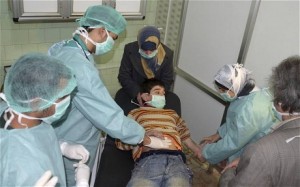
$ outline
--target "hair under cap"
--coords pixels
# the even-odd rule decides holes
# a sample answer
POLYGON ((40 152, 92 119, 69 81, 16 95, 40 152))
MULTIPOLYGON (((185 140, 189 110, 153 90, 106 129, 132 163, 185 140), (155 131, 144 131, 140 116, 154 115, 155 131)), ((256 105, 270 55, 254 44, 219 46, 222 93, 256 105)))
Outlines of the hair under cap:
POLYGON ((72 92, 76 86, 76 81, 74 75, 71 70, 60 62, 60 61, 53 57, 38 53, 30 53, 19 58, 12 66, 9 70, 6 76, 4 84, 4 92, 6 99, 8 105, 14 110, 18 112, 28 112, 42 110, 49 107, 58 99, 72 92))
POLYGON ((80 27, 87 26, 85 27, 99 28, 103 27, 109 31, 113 33, 118 35, 125 30, 127 23, 124 17, 117 11, 113 8, 109 6, 99 5, 95 5, 97 6, 89 6, 85 13, 82 17, 76 20, 78 23, 80 27))

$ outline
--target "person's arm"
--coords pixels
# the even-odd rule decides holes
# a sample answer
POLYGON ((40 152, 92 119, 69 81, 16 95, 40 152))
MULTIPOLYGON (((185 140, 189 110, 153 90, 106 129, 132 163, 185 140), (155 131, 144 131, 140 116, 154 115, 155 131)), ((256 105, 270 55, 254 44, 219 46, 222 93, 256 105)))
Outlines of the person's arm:
POLYGON ((245 102, 245 106, 234 114, 235 117, 230 119, 228 118, 225 123, 220 128, 226 128, 226 133, 223 138, 221 139, 215 143, 205 145, 202 150, 202 154, 206 160, 210 163, 215 164, 231 156, 239 151, 258 133, 259 129, 256 125, 253 115, 258 115, 253 113, 249 113, 248 111, 251 111, 251 105, 250 108, 246 104, 245 102))
POLYGON ((117 105, 110 95, 99 76, 99 71, 93 66, 95 65, 87 61, 82 57, 81 61, 77 60, 79 62, 73 65, 78 65, 78 68, 73 68, 76 72, 76 77, 78 85, 78 91, 76 95, 73 100, 73 104, 75 104, 78 110, 97 128, 102 130, 111 136, 111 137, 118 138, 122 141, 129 144, 137 144, 142 141, 145 133, 144 129, 138 124, 133 120, 125 116, 122 109, 117 105))
POLYGON ((209 144, 217 142, 220 138, 221 140, 221 138, 218 132, 216 132, 216 133, 210 136, 206 137, 205 137, 201 140, 200 144, 209 144))
POLYGON ((223 173, 227 171, 225 170, 232 168, 236 168, 238 166, 240 159, 240 157, 236 159, 231 162, 225 166, 225 168, 220 172, 223 173))
POLYGON ((130 150, 134 149, 137 145, 132 145, 123 143, 123 142, 118 139, 116 139, 115 142, 117 148, 121 150, 130 150))
POLYGON ((196 143, 190 138, 190 134, 189 129, 188 129, 185 121, 180 117, 179 117, 177 113, 174 117, 176 117, 177 118, 176 123, 177 128, 176 130, 178 131, 180 138, 185 145, 194 152, 194 154, 198 157, 199 157, 200 151, 200 149, 196 143))
POLYGON ((221 172, 221 176, 219 180, 219 186, 222 187, 228 187, 228 185, 229 181, 233 180, 233 179, 236 175, 236 169, 240 160, 240 158, 238 158, 236 159, 227 165, 226 166, 221 172))
POLYGON ((130 55, 132 55, 133 52, 131 46, 135 46, 131 44, 127 45, 129 44, 125 45, 125 46, 122 58, 121 63, 119 70, 118 79, 123 89, 129 94, 131 98, 135 98, 139 92, 140 91, 140 87, 137 81, 133 80, 132 73, 133 75, 134 68, 132 63, 134 63, 135 62, 131 62, 130 55))
POLYGON ((188 148, 192 150, 196 157, 197 155, 198 159, 200 155, 200 149, 198 145, 197 147, 197 144, 190 138, 188 138, 183 141, 183 142, 188 148))

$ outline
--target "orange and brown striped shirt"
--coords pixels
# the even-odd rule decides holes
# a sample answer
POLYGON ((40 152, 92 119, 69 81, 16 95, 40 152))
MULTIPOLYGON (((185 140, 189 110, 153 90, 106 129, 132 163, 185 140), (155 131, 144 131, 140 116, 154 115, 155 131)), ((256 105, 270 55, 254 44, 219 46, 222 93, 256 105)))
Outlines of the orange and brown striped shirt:
MULTIPOLYGON (((172 143, 176 146, 178 150, 182 150, 182 142, 188 138, 190 138, 190 134, 189 130, 186 125, 185 121, 173 110, 169 109, 161 109, 149 107, 142 107, 132 110, 128 115, 128 117, 132 118, 142 126, 144 127, 145 131, 154 130, 159 131, 163 133, 165 137, 167 137, 172 140, 172 143)), ((142 152, 142 147, 130 145, 123 143, 118 139, 116 142, 117 147, 122 150, 128 150, 132 149, 133 155, 134 160, 138 159, 142 152)))

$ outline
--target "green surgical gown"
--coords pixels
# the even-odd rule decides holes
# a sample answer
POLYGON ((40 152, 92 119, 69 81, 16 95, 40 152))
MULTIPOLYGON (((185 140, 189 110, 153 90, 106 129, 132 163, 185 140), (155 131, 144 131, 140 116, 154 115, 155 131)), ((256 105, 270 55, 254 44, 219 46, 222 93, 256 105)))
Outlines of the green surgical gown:
POLYGON ((251 143, 256 141, 263 136, 269 133, 271 127, 279 122, 272 111, 272 98, 267 89, 264 89, 252 92, 249 95, 240 97, 235 100, 231 102, 227 112, 226 118, 226 122, 219 127, 218 132, 221 138, 220 140, 215 143, 205 145, 203 149, 202 153, 206 160, 210 163, 215 164, 228 158, 228 161, 231 162, 241 154, 247 144, 251 143))
MULTIPOLYGON (((130 144, 137 144, 143 139, 145 130, 133 120, 125 116, 122 109, 118 106, 112 98, 99 76, 99 72, 95 65, 93 57, 87 50, 85 46, 80 39, 76 36, 78 43, 74 40, 64 41, 53 45, 49 50, 49 54, 59 59, 74 71, 78 86, 78 90, 73 99, 71 105, 71 109, 66 119, 59 122, 58 127, 55 128, 58 138, 71 143, 75 143, 83 145, 90 153, 90 158, 87 164, 92 168, 94 163, 97 149, 100 139, 100 130, 101 130, 107 133, 112 137, 120 139, 124 142, 130 144)), ((67 177, 67 183, 69 187, 75 185, 74 174, 74 169, 73 165, 74 161, 64 158, 67 177)))
MULTIPOLYGON (((47 170, 51 171, 53 175, 58 177, 58 182, 56 187, 65 187, 66 183, 65 172, 60 147, 54 130, 52 126, 44 123, 40 124, 41 125, 26 129, 6 129, 0 128, 0 187, 17 186, 21 187, 28 186, 33 186, 36 182, 47 170)), ((0 105, 0 114, 3 115, 4 111, 8 106, 2 102, 0 105)), ((1 127, 3 127, 5 123, 4 119, 1 119, 1 127)))

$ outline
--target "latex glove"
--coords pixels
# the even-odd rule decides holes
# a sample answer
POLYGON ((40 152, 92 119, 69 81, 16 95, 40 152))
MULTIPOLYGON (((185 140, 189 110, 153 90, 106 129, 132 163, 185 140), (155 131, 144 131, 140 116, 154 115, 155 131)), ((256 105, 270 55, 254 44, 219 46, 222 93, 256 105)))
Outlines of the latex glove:
POLYGON ((151 140, 150 144, 146 145, 143 146, 145 146, 156 149, 168 149, 169 147, 172 143, 173 142, 169 139, 165 137, 163 138, 165 139, 161 139, 153 136, 149 136, 150 140, 151 140))
POLYGON ((66 142, 64 142, 60 144, 61 151, 63 156, 64 156, 71 159, 81 160, 80 163, 86 163, 89 158, 89 153, 85 147, 81 145, 77 144, 69 144, 66 142))
POLYGON ((58 178, 55 176, 52 177, 52 174, 50 170, 49 170, 45 172, 39 179, 35 184, 34 187, 55 187, 55 186, 57 183, 58 182, 58 178))
POLYGON ((72 165, 76 168, 75 173, 76 186, 79 187, 89 187, 90 170, 90 169, 87 165, 82 163, 80 163, 72 165))

